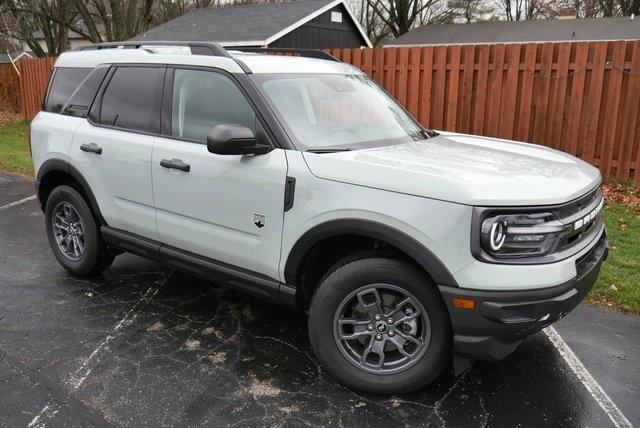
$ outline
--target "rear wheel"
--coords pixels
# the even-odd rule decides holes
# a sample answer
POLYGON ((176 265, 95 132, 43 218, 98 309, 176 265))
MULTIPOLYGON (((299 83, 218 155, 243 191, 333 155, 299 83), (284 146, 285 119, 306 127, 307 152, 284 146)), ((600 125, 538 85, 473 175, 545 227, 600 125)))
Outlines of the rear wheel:
POLYGON ((353 389, 374 393, 405 393, 421 388, 435 379, 447 365, 451 353, 450 325, 446 308, 431 279, 414 266, 394 259, 370 256, 344 263, 332 269, 321 281, 312 300, 309 316, 309 334, 314 350, 328 372, 340 381, 353 389))
POLYGON ((109 253, 99 234, 98 226, 88 205, 80 193, 72 187, 64 185, 55 188, 48 197, 45 209, 46 228, 49 242, 55 257, 66 270, 75 275, 84 276, 96 274, 112 264, 113 260, 113 255, 109 253))

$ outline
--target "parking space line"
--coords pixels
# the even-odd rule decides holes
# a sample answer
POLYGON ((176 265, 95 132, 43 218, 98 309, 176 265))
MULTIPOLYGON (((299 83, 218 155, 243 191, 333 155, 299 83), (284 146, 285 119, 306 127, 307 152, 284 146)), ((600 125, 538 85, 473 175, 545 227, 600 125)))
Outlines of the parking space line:
POLYGON ((33 195, 22 199, 8 204, 1 207, 0 208, 0 212, 10 208, 35 199, 36 199, 37 195, 33 195))
POLYGON ((616 427, 621 428, 632 428, 633 426, 616 405, 578 358, 573 351, 562 338, 554 327, 550 326, 543 330, 547 336, 562 357, 576 375, 581 382, 608 416, 616 427))
POLYGON ((29 428, 41 428, 45 426, 45 421, 41 420, 42 416, 47 415, 50 411, 50 416, 54 416, 58 413, 59 409, 53 409, 48 405, 46 405, 42 410, 27 426, 29 428))
MULTIPOLYGON (((133 323, 138 315, 137 309, 143 304, 147 302, 155 296, 160 289, 155 287, 150 287, 147 290, 136 303, 114 327, 104 340, 99 344, 89 356, 72 375, 70 381, 70 391, 74 392, 80 388, 93 369, 89 366, 96 357, 98 357, 102 350, 108 347, 110 343, 117 337, 117 333, 124 327, 133 323)), ((54 416, 59 410, 52 404, 47 404, 32 420, 28 426, 30 428, 45 428, 47 420, 54 416)))

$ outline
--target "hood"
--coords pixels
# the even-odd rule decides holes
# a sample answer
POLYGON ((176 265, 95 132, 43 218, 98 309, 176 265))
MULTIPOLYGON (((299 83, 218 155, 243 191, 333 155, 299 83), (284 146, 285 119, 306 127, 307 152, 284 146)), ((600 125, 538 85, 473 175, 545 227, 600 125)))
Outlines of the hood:
POLYGON ((567 202, 581 196, 598 185, 601 180, 600 171, 585 162, 570 155, 541 146, 491 138, 444 132, 437 137, 422 141, 377 148, 321 154, 303 153, 312 174, 320 178, 470 205, 489 206, 550 205, 567 202))

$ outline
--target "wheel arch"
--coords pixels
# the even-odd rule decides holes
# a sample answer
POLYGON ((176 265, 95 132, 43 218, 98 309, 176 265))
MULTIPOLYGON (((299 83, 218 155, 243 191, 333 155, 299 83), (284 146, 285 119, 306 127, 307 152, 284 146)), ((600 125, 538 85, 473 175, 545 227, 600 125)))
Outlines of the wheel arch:
POLYGON ((75 167, 65 160, 55 158, 45 161, 39 169, 36 178, 36 192, 43 211, 45 207, 47 198, 51 192, 57 185, 64 184, 73 184, 81 191, 86 198, 96 218, 102 224, 106 224, 101 212, 97 201, 87 181, 81 173, 75 167))
POLYGON ((402 252, 425 270, 430 277, 438 284, 442 285, 457 286, 457 283, 448 269, 429 249, 412 237, 403 232, 389 226, 374 221, 358 219, 341 219, 322 223, 310 229, 298 239, 287 256, 284 272, 285 282, 294 286, 298 277, 299 270, 304 264, 305 259, 316 246, 327 239, 340 236, 358 236, 368 238, 388 244, 402 252))

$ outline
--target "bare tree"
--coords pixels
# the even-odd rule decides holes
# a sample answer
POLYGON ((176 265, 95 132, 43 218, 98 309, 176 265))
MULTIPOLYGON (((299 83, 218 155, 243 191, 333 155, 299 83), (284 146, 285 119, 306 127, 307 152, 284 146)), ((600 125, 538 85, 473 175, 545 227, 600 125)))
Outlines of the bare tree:
POLYGON ((407 32, 418 24, 439 23, 448 22, 452 20, 455 15, 452 11, 448 9, 442 0, 367 0, 368 4, 375 15, 387 26, 394 37, 397 37, 407 32))
POLYGON ((640 0, 560 0, 561 7, 570 7, 575 8, 577 17, 600 17, 623 16, 636 15, 640 14, 640 0))
POLYGON ((450 0, 447 7, 454 12, 457 20, 459 19, 464 22, 469 23, 474 21, 483 20, 489 16, 494 11, 494 7, 485 0, 450 0))
POLYGON ((640 0, 619 0, 619 3, 622 15, 627 16, 632 15, 636 15, 640 14, 640 0))
POLYGON ((170 20, 182 15, 188 11, 189 11, 191 2, 187 0, 157 0, 154 10, 154 22, 159 24, 170 20))
POLYGON ((374 11, 368 0, 356 0, 351 2, 351 5, 357 20, 359 21, 365 31, 367 36, 374 46, 380 45, 386 38, 390 37, 390 29, 380 18, 374 11))
POLYGON ((23 43, 38 57, 51 56, 57 56, 67 48, 68 38, 68 31, 77 14, 71 4, 71 0, 5 0, 0 5, 0 12, 6 20, 7 16, 13 23, 14 31, 8 34, 23 43), (42 46, 38 41, 42 39, 42 46))
POLYGON ((557 13, 560 2, 552 0, 499 0, 499 5, 501 8, 504 15, 503 17, 508 21, 516 21, 536 19, 549 18, 554 17, 557 13))
POLYGON ((75 31, 94 42, 126 40, 150 28, 153 21, 152 10, 156 0, 71 0, 79 14, 79 22, 71 27, 75 31))

